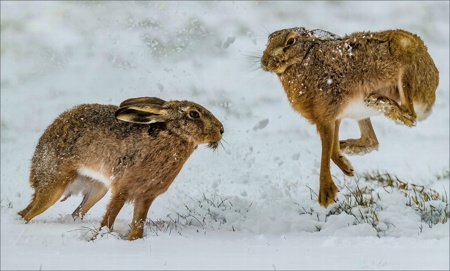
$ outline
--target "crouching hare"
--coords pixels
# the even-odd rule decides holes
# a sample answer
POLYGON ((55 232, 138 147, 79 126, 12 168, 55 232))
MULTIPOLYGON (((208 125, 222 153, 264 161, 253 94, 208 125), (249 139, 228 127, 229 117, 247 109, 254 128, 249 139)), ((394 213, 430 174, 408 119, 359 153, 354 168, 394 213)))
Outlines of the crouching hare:
POLYGON ((417 35, 401 30, 391 30, 376 32, 359 32, 341 37, 322 30, 308 30, 302 27, 274 31, 269 35, 267 46, 261 58, 261 68, 265 71, 273 72, 278 76, 293 108, 315 125, 320 136, 322 144, 320 179, 319 203, 325 207, 334 202, 338 190, 332 179, 330 171, 330 158, 347 176, 353 176, 353 168, 341 152, 352 154, 363 154, 378 149, 378 142, 370 120, 371 116, 381 113, 397 122, 412 127, 418 121, 425 119, 430 113, 435 100, 435 94, 439 79, 438 71, 424 43, 417 35), (361 135, 359 139, 338 140, 339 126, 343 118, 351 118, 358 121, 361 135))
POLYGON ((213 149, 217 148, 222 136, 224 129, 220 121, 204 107, 189 101, 167 101, 152 97, 126 99, 120 106, 95 104, 83 104, 61 114, 46 130, 40 139, 31 162, 30 182, 35 191, 29 205, 19 213, 27 222, 47 209, 64 195, 63 201, 72 194, 83 193, 83 200, 73 213, 73 217, 83 217, 111 188, 111 197, 100 226, 112 227, 118 213, 126 202, 134 202, 134 212, 129 235, 130 240, 142 238, 148 211, 155 198, 166 191, 180 171, 183 165, 199 144, 206 144, 213 149))

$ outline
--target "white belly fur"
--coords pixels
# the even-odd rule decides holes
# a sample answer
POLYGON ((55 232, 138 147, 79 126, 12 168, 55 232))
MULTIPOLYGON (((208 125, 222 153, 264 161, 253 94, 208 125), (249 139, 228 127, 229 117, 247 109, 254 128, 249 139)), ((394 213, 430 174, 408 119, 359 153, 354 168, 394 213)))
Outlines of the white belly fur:
MULTIPOLYGON (((359 99, 355 99, 348 103, 344 110, 339 114, 338 119, 349 118, 359 120, 371 117, 377 115, 382 114, 376 109, 366 106, 362 98, 359 99)), ((432 110, 426 110, 427 106, 419 103, 414 103, 413 105, 418 121, 421 121, 427 118, 430 114, 432 110)))
POLYGON ((79 175, 85 176, 101 182, 108 187, 110 187, 111 183, 111 179, 104 175, 102 172, 96 171, 86 167, 82 167, 77 170, 77 171, 79 175))
POLYGON ((427 108, 425 105, 417 103, 414 103, 414 109, 416 113, 417 119, 419 121, 425 120, 430 115, 431 111, 431 110, 426 111, 426 107, 427 108))
POLYGON ((364 102, 362 98, 360 99, 356 99, 348 103, 344 110, 339 114, 338 119, 349 118, 357 120, 359 120, 371 117, 377 115, 382 114, 377 110, 375 109, 367 106, 364 102))
POLYGON ((111 179, 106 176, 102 173, 91 169, 86 167, 81 167, 77 171, 80 176, 67 187, 64 192, 64 195, 76 195, 82 192, 84 193, 90 190, 93 182, 99 182, 109 188, 111 184, 111 179), (82 178, 86 176, 88 178, 82 178))

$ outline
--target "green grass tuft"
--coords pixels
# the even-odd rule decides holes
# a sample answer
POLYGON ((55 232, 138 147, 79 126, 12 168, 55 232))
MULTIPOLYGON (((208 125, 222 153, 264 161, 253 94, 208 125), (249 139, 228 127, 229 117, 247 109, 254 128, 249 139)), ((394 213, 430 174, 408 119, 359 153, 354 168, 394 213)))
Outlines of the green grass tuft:
MULTIPOLYGON (((439 223, 447 223, 450 216, 449 211, 449 202, 446 190, 443 195, 434 190, 423 186, 410 183, 400 179, 399 178, 388 173, 372 172, 373 173, 367 172, 360 177, 368 181, 376 181, 376 185, 385 188, 390 188, 401 193, 402 195, 406 197, 406 206, 413 208, 420 214, 422 221, 426 223, 431 227, 439 223)), ((448 171, 447 176, 448 178, 448 171)))

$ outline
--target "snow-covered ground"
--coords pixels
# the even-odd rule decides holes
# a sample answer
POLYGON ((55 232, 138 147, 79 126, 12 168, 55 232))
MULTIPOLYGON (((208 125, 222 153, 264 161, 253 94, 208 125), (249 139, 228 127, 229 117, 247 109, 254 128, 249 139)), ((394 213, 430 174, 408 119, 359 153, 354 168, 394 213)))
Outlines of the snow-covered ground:
MULTIPOLYGON (((1 1, 1 269, 69 270, 120 269, 346 269, 449 269, 449 223, 442 223, 448 216, 449 166, 449 1, 414 1, 389 2, 347 1, 264 2, 153 2, 133 1, 95 2, 61 1, 31 2, 1 1), (129 97, 156 96, 165 99, 188 99, 204 105, 225 124, 224 144, 215 153, 202 145, 190 158, 168 191, 155 200, 149 212, 149 222, 142 239, 131 242, 121 239, 127 234, 133 207, 127 204, 122 210, 111 233, 106 232, 94 242, 86 241, 99 224, 109 198, 109 194, 93 207, 84 220, 73 221, 70 215, 82 199, 79 195, 57 204, 27 224, 16 214, 29 203, 32 192, 28 182, 30 160, 38 140, 46 127, 63 111, 81 103, 119 103, 129 97), (325 209, 317 204, 320 141, 315 128, 291 108, 276 76, 259 69, 259 59, 271 31, 295 26, 323 29, 340 35, 363 30, 406 29, 423 37, 440 72, 440 80, 435 107, 430 117, 413 128, 403 127, 381 116, 371 118, 381 146, 378 151, 362 156, 349 156, 358 177, 346 177, 333 163, 331 171, 340 190, 337 203, 325 209), (368 176, 389 175, 409 184, 407 189, 367 180, 368 176), (417 204, 411 201, 415 192, 420 197, 421 185, 429 195, 437 191, 441 198, 417 204), (365 191, 365 197, 374 200, 369 206, 359 206, 353 202, 358 191, 365 191)), ((340 138, 359 137, 355 121, 343 121, 340 138)))

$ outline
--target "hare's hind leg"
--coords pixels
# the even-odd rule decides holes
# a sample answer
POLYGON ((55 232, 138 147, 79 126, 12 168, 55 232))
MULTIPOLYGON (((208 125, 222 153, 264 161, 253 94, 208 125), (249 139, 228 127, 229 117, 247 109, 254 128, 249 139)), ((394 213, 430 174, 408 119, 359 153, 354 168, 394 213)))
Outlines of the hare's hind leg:
POLYGON ((30 177, 30 182, 35 190, 30 204, 18 214, 28 223, 31 219, 47 210, 51 206, 61 197, 68 186, 76 179, 77 175, 76 171, 73 166, 74 163, 68 162, 66 163, 59 163, 50 167, 52 168, 38 166, 33 163, 31 168, 30 177))
POLYGON ((32 197, 30 204, 23 210, 18 214, 28 223, 31 219, 47 210, 51 206, 62 196, 67 186, 68 182, 53 181, 52 183, 57 183, 57 185, 50 185, 47 187, 38 187, 32 197))
POLYGON ((152 199, 144 199, 135 201, 134 206, 134 212, 133 219, 131 225, 131 229, 129 235, 129 240, 133 240, 138 239, 143 237, 143 233, 148 211, 154 199, 155 198, 150 198, 152 199))
POLYGON ((101 183, 88 177, 83 176, 78 178, 84 178, 87 186, 82 193, 84 194, 83 199, 79 206, 76 208, 72 214, 73 219, 79 217, 82 219, 89 210, 101 199, 102 199, 109 189, 108 187, 101 183))
POLYGON ((373 128, 371 122, 370 118, 366 118, 358 121, 359 126, 361 135, 359 139, 352 139, 342 140, 339 142, 340 146, 340 150, 344 153, 349 154, 365 154, 370 152, 374 150, 378 150, 379 143, 373 128))
POLYGON ((415 125, 416 121, 416 116, 415 112, 407 109, 401 106, 395 101, 387 97, 377 93, 375 93, 368 96, 365 101, 367 106, 372 107, 377 109, 381 112, 387 117, 397 122, 405 125, 411 127, 415 125))
POLYGON ((333 142, 335 139, 335 123, 329 123, 325 124, 317 124, 317 129, 320 135, 322 146, 321 162, 320 171, 320 182, 319 195, 318 200, 320 205, 326 207, 334 202, 338 189, 334 183, 331 176, 330 167, 330 162, 333 149, 333 142))
POLYGON ((26 216, 33 206, 34 199, 33 201, 34 196, 34 194, 30 203, 26 208, 19 212, 18 211, 18 215, 20 215, 23 219, 26 216))
POLYGON ((367 106, 377 109, 387 117, 397 122, 405 125, 411 127, 415 125, 417 118, 414 108, 413 101, 411 96, 412 88, 412 83, 410 77, 411 77, 409 72, 406 77, 404 74, 400 75, 398 82, 394 89, 395 89, 395 96, 399 97, 400 101, 400 104, 394 99, 382 93, 376 92, 371 94, 365 98, 365 102, 367 106))

